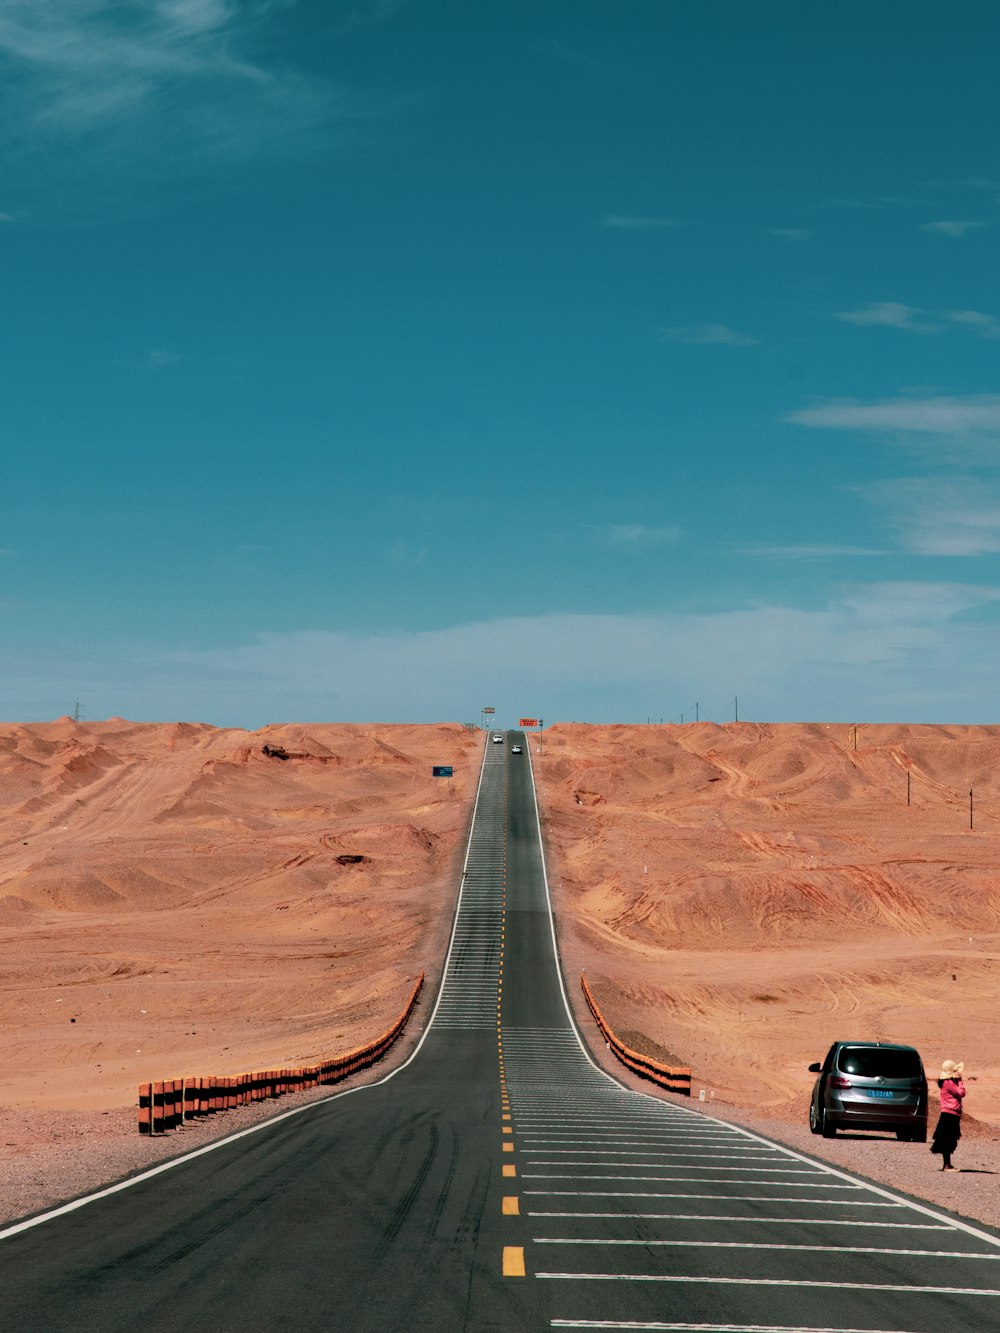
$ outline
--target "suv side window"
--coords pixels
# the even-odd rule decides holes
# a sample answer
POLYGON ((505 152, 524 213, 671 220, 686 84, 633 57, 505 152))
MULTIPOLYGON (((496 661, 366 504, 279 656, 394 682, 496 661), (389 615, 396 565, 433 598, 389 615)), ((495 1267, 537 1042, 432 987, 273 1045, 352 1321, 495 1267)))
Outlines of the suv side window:
POLYGON ((833 1044, 828 1052, 822 1067, 822 1073, 827 1074, 832 1070, 837 1049, 837 1044, 833 1044))

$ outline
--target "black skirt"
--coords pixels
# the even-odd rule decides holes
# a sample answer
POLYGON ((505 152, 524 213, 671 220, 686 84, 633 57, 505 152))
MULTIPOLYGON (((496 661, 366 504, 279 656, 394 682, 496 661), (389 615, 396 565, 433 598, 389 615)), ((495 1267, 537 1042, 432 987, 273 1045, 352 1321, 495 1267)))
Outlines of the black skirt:
POLYGON ((941 1112, 936 1126, 934 1130, 930 1151, 934 1153, 949 1156, 953 1153, 961 1136, 961 1120, 960 1116, 950 1112, 941 1112))

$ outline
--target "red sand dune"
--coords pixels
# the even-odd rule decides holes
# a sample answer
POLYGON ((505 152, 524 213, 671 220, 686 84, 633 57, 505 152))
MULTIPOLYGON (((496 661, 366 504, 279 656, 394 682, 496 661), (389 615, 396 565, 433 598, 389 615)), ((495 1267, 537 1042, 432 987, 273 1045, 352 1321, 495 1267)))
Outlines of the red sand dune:
POLYGON ((253 733, 186 724, 76 723, 66 717, 52 724, 0 726, 0 1103, 8 1107, 100 1109, 131 1104, 140 1080, 305 1062, 368 1040, 392 1022, 420 970, 433 982, 443 956, 455 888, 455 870, 479 767, 481 734, 458 726, 274 726, 253 733), (434 780, 431 767, 453 763, 454 781, 434 780), (284 751, 288 759, 263 754, 264 745, 284 751))
POLYGON ((695 1084, 725 1099, 799 1117, 812 1079, 805 1068, 837 1037, 894 1040, 918 1045, 930 1070, 944 1057, 962 1058, 976 1079, 975 1115, 1000 1121, 1000 1067, 996 1021, 1000 1002, 1000 727, 695 724, 683 726, 553 726, 545 735, 539 782, 564 954, 571 974, 586 970, 611 1025, 695 1068, 695 1084), (974 829, 969 828, 969 789, 974 791, 974 829))

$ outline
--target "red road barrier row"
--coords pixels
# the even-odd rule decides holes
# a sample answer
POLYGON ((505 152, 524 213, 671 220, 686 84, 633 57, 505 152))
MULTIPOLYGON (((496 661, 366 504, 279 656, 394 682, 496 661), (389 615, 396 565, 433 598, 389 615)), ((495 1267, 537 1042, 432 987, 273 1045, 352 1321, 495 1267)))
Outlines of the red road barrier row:
POLYGON ((583 973, 581 983, 584 995, 598 1027, 608 1043, 610 1048, 620 1061, 635 1072, 676 1093, 690 1096, 692 1071, 689 1067, 670 1067, 637 1052, 623 1044, 606 1022, 583 973))
POLYGON ((250 1102, 263 1100, 339 1081, 379 1060, 401 1035, 425 980, 422 972, 400 1017, 389 1030, 370 1043, 316 1065, 261 1071, 224 1076, 193 1077, 144 1083, 139 1086, 138 1127, 140 1134, 158 1134, 179 1128, 185 1121, 227 1110, 250 1102))

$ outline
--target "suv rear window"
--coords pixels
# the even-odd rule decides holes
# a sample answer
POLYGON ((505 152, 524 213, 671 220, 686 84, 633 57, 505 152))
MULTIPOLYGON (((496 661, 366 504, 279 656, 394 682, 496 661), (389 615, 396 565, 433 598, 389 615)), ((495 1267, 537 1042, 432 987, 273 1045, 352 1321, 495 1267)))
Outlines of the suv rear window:
POLYGON ((838 1060, 838 1067, 841 1072, 863 1078, 916 1079, 922 1074, 919 1056, 915 1050, 894 1049, 874 1047, 847 1047, 841 1049, 838 1060))

